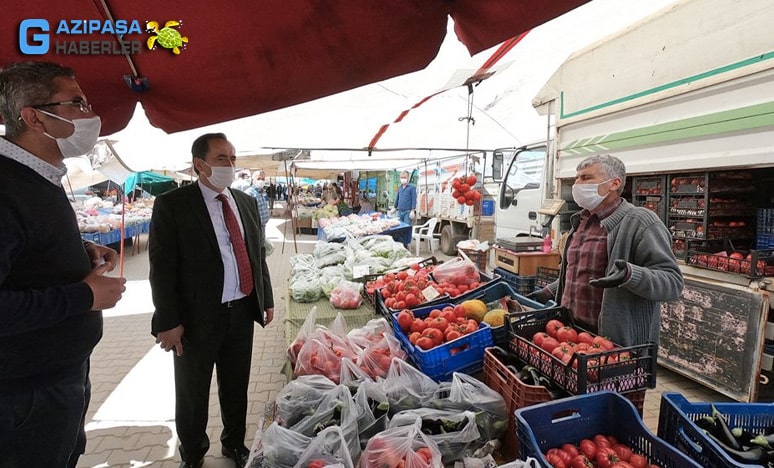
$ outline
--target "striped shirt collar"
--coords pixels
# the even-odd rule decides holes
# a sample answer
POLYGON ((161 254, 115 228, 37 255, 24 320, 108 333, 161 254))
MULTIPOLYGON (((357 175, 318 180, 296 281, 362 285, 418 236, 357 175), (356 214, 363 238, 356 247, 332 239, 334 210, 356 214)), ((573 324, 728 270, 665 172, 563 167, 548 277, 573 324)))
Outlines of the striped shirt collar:
POLYGON ((40 158, 11 142, 4 137, 0 137, 0 154, 28 167, 53 184, 58 187, 62 187, 62 178, 67 172, 67 168, 64 164, 60 167, 53 166, 40 158))

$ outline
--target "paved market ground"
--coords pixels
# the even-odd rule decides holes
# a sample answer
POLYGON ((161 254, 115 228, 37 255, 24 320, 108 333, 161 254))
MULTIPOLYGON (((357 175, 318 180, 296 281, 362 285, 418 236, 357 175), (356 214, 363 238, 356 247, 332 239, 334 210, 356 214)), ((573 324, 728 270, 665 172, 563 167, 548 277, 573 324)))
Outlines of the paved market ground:
MULTIPOLYGON (((149 332, 152 309, 148 279, 147 238, 142 235, 139 252, 127 252, 124 273, 127 279, 127 292, 121 302, 113 309, 105 312, 104 337, 93 353, 91 377, 93 386, 92 399, 87 419, 88 443, 85 453, 77 467, 150 467, 175 468, 180 462, 174 425, 174 404, 172 356, 158 348, 149 332)), ((269 224, 268 235, 276 247, 269 260, 274 286, 276 308, 275 321, 266 329, 256 328, 252 365, 252 377, 249 389, 248 426, 248 448, 261 419, 286 381, 281 369, 285 361, 284 306, 287 294, 286 284, 289 272, 289 257, 295 254, 292 232, 287 219, 273 218, 269 224)), ((661 392, 676 391, 684 393, 690 401, 729 401, 725 397, 662 368, 659 372, 657 389, 647 392, 644 414, 646 425, 656 433, 661 392)), ((219 438, 221 424, 215 384, 213 380, 210 402, 208 433, 212 443, 204 464, 207 468, 231 468, 234 463, 220 455, 219 438)), ((309 235, 299 235, 296 243, 299 253, 312 251, 316 238, 309 235)))

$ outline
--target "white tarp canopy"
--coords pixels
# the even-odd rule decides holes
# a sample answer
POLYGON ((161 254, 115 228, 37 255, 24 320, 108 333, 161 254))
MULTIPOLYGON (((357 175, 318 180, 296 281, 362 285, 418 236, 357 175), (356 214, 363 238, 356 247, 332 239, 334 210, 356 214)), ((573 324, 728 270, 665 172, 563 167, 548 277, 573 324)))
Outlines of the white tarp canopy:
MULTIPOLYGON (((400 123, 392 123, 402 112, 461 76, 468 76, 490 57, 494 48, 471 57, 452 34, 442 46, 436 59, 424 70, 295 106, 256 116, 169 135, 149 124, 139 108, 128 127, 110 137, 118 154, 134 170, 177 170, 190 163, 190 145, 196 137, 207 132, 224 132, 235 145, 238 157, 269 154, 277 149, 294 148, 316 149, 336 149, 357 150, 366 148, 382 125, 391 124, 376 145, 377 149, 422 148, 490 149, 517 146, 546 139, 547 123, 532 107, 531 100, 555 71, 573 51, 596 41, 675 1, 673 0, 629 0, 622 9, 620 0, 594 0, 533 30, 498 62, 499 71, 473 88, 472 103, 464 86, 441 93, 409 112, 400 123), (468 125, 469 110, 475 123, 468 125)), ((416 159, 402 152, 386 153, 392 158, 416 159)), ((282 162, 272 161, 270 165, 282 176, 282 162)), ((364 150, 361 159, 369 159, 364 150)))

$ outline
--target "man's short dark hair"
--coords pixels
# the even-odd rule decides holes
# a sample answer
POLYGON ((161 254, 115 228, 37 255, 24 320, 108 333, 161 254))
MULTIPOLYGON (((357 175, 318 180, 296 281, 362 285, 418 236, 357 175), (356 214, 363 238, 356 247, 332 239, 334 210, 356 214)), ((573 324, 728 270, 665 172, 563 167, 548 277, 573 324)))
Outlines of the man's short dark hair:
POLYGON ((0 72, 0 114, 6 129, 6 135, 11 141, 23 133, 25 129, 25 124, 20 118, 22 108, 29 106, 50 102, 50 97, 58 91, 57 87, 54 83, 54 79, 62 77, 75 79, 74 71, 70 68, 49 62, 17 62, 4 67, 0 72))
MULTIPOLYGON (((227 136, 223 133, 208 133, 196 138, 192 145, 191 151, 194 159, 198 159, 205 160, 207 152, 209 151, 209 141, 217 139, 227 141, 227 136)), ((194 167, 195 172, 198 174, 198 170, 194 167)))

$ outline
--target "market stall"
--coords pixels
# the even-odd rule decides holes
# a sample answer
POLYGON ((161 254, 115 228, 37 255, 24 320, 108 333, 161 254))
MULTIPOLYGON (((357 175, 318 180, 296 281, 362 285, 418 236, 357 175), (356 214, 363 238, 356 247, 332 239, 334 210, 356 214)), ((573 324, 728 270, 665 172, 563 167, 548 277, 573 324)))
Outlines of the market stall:
POLYGON ((345 217, 325 218, 318 220, 317 238, 322 241, 333 242, 340 242, 349 237, 357 238, 377 234, 390 236, 397 242, 406 244, 412 226, 401 222, 396 218, 387 217, 378 213, 359 215, 350 215, 345 217))
POLYGON ((149 232, 153 203, 153 199, 139 199, 132 203, 114 205, 112 201, 95 197, 82 201, 76 201, 72 203, 77 219, 82 238, 103 245, 109 245, 118 243, 125 239, 132 239, 134 249, 140 249, 140 234, 149 232))

